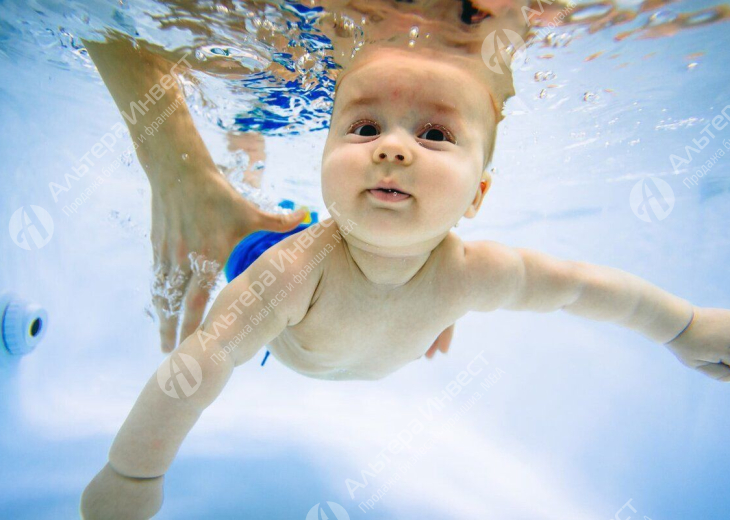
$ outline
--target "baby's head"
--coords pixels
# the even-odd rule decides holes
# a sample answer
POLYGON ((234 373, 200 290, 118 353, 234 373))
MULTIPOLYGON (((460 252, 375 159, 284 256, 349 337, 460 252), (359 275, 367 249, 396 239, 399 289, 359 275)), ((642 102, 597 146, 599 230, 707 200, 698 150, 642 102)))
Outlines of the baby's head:
POLYGON ((491 183, 488 168, 494 149, 497 122, 501 119, 502 102, 512 94, 511 76, 495 82, 485 65, 478 59, 432 49, 416 50, 384 46, 363 50, 338 79, 332 118, 322 160, 322 186, 324 201, 328 208, 334 204, 333 218, 342 227, 350 218, 356 225, 350 234, 363 242, 379 248, 409 250, 424 244, 436 245, 462 217, 474 218, 491 183))

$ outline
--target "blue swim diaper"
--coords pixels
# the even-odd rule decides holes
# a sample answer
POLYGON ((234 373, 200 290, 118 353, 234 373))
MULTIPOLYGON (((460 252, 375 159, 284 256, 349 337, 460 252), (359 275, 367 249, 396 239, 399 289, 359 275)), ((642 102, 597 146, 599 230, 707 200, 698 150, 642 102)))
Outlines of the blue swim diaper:
MULTIPOLYGON (((282 240, 291 235, 299 232, 318 222, 318 216, 317 212, 310 211, 304 222, 293 229, 287 232, 282 233, 270 231, 258 231, 251 234, 244 238, 233 250, 228 259, 224 269, 225 274, 228 282, 230 282, 243 272, 254 262, 268 249, 282 240)), ((295 206, 294 202, 286 199, 277 204, 282 208, 294 210, 295 206)), ((268 349, 265 356, 261 364, 263 366, 269 355, 268 349)))

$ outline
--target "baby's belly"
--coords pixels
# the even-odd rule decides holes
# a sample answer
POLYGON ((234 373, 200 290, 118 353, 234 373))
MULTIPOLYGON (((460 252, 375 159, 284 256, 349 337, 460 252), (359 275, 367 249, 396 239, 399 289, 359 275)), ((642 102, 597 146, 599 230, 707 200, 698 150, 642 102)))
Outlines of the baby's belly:
POLYGON ((310 337, 305 341, 288 327, 269 346, 270 352, 277 360, 289 368, 308 377, 331 380, 372 380, 381 379, 423 355, 434 339, 414 342, 412 338, 394 345, 392 341, 381 341, 372 337, 365 341, 360 338, 344 337, 315 339, 310 337), (385 344, 391 347, 385 350, 381 347, 385 344))

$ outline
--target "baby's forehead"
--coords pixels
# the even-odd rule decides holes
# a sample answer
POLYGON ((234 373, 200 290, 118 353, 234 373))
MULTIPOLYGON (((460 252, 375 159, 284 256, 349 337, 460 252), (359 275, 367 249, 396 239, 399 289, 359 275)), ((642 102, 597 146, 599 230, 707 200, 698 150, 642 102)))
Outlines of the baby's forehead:
POLYGON ((335 98, 335 106, 341 109, 354 103, 381 102, 411 102, 414 107, 420 104, 438 106, 445 110, 457 112, 466 119, 492 119, 489 115, 494 109, 494 103, 488 88, 480 78, 464 67, 450 62, 442 58, 393 49, 384 49, 357 60, 339 77, 335 98))

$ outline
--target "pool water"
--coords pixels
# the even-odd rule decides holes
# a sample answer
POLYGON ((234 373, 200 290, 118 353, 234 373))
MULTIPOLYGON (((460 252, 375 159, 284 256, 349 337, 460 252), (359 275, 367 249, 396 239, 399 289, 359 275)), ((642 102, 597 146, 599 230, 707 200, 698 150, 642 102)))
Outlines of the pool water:
MULTIPOLYGON (((625 329, 568 315, 501 312, 469 315, 459 322, 449 354, 418 361, 378 382, 328 382, 301 377, 269 358, 263 369, 256 360, 237 369, 224 391, 190 433, 166 477, 165 500, 157 519, 299 519, 344 517, 332 503, 341 505, 351 519, 574 519, 640 518, 656 520, 728 518, 729 388, 680 365, 668 351, 625 329), (474 360, 483 370, 468 383, 454 381, 474 360), (396 438, 410 447, 396 454, 385 449, 396 438), (425 427, 414 433, 414 420, 425 427)), ((151 300, 150 187, 139 164, 121 142, 83 178, 67 180, 80 159, 122 118, 79 41, 107 26, 171 50, 187 46, 206 63, 230 59, 253 70, 245 79, 203 72, 187 79, 186 99, 216 162, 234 172, 238 166, 225 145, 227 132, 253 129, 265 135, 267 156, 262 186, 244 193, 265 205, 289 198, 327 215, 320 196, 319 165, 331 105, 335 71, 327 39, 315 29, 319 11, 290 2, 257 3, 250 11, 240 2, 202 2, 199 20, 180 4, 34 1, 1 3, 0 24, 0 209, 6 229, 18 208, 41 207, 54 222, 50 239, 27 250, 18 246, 10 232, 0 231, 0 292, 12 290, 46 307, 49 318, 45 337, 32 354, 2 367, 0 379, 0 519, 77 519, 80 493, 105 462, 111 442, 146 381, 163 359, 151 300), (241 38, 240 24, 263 25, 278 38, 241 38), (75 211, 63 210, 83 193, 87 194, 75 211), (52 182, 68 188, 55 200, 52 182), (274 63, 287 70, 279 77, 269 73, 274 63)), ((716 2, 684 2, 620 6, 635 16, 598 24, 600 6, 586 6, 571 24, 541 33, 514 74, 517 95, 508 101, 498 135, 493 185, 476 219, 462 221, 456 231, 464 240, 490 240, 626 270, 701 306, 730 308, 730 232, 730 129, 702 131, 730 105, 727 6, 716 2)))

